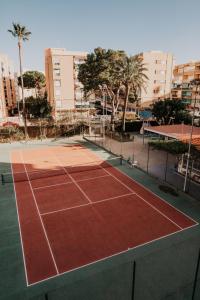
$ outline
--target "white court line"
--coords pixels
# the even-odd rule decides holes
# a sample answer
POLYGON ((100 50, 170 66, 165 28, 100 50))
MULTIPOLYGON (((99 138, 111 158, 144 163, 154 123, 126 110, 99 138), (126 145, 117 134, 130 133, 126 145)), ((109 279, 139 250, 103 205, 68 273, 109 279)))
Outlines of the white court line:
POLYGON ((143 243, 131 248, 126 249, 108 256, 102 258, 80 266, 58 274, 44 279, 33 283, 28 285, 29 286, 33 286, 39 283, 50 280, 50 279, 57 278, 57 277, 62 275, 67 274, 74 271, 79 270, 85 267, 90 267, 88 266, 94 265, 99 262, 102 262, 108 259, 110 259, 114 257, 128 252, 136 249, 150 244, 160 240, 174 235, 178 233, 186 230, 193 227, 197 226, 197 224, 196 224, 180 230, 176 230, 176 231, 165 235, 154 239, 147 242, 143 243))
MULTIPOLYGON (((70 181, 71 182, 56 183, 58 184, 47 185, 39 187, 33 187, 33 190, 38 190, 48 188, 59 186, 66 185, 74 183, 70 181)), ((64 173, 63 175, 65 175, 64 173)))
POLYGON ((70 177, 73 182, 82 193, 88 201, 89 203, 93 203, 92 202, 90 199, 87 195, 78 184, 73 178, 67 171, 65 168, 66 167, 63 167, 60 161, 54 153, 54 155, 59 164, 63 169, 67 176, 68 175, 70 177))
MULTIPOLYGON (((72 184, 74 182, 69 181, 71 182, 66 182, 55 184, 49 185, 38 187, 32 188, 35 190, 47 188, 49 188, 62 185, 72 184)), ((87 178, 78 180, 75 181, 78 182, 87 181, 96 179, 104 177, 108 177, 111 175, 106 174, 108 175, 103 175, 91 178, 87 178)), ((64 175, 66 174, 61 174, 64 175)))
POLYGON ((21 151, 20 150, 20 155, 26 172, 29 184, 32 194, 35 204, 38 214, 43 230, 45 236, 49 249, 56 271, 58 275, 59 273, 58 269, 53 252, 51 248, 51 246, 46 232, 45 227, 43 223, 42 217, 41 217, 37 203, 34 193, 34 192, 31 185, 28 173, 27 174, 26 166, 23 160, 23 156, 21 151))
POLYGON ((14 178, 13 168, 12 161, 10 156, 10 152, 9 155, 11 166, 11 171, 13 179, 14 192, 15 196, 15 201, 17 213, 18 222, 19 226, 20 239, 22 251, 23 261, 25 273, 26 283, 27 287, 28 285, 28 279, 26 265, 26 261, 24 252, 24 248, 22 236, 20 221, 19 214, 19 210, 17 201, 17 197, 15 185, 14 178))
POLYGON ((180 210, 171 204, 167 202, 164 198, 162 198, 151 190, 136 180, 135 180, 131 177, 125 173, 121 170, 117 168, 113 167, 122 174, 126 176, 126 177, 130 179, 137 184, 142 188, 154 195, 162 201, 168 205, 181 214, 182 214, 186 217, 192 221, 197 225, 199 224, 198 222, 189 216, 185 213, 180 210))
MULTIPOLYGON (((147 204, 155 210, 160 214, 165 217, 165 218, 176 226, 180 229, 184 229, 178 225, 178 224, 168 217, 153 205, 151 204, 143 198, 136 193, 135 194, 147 204)), ((109 174, 119 182, 122 184, 128 189, 133 192, 134 192, 134 190, 130 188, 124 183, 114 175, 105 169, 105 168, 101 167, 109 174)))
MULTIPOLYGON (((198 222, 191 217, 189 216, 185 213, 180 210, 171 204, 167 202, 164 198, 162 198, 150 189, 142 184, 138 181, 134 179, 124 172, 118 168, 115 168, 117 167, 111 165, 108 161, 105 160, 105 162, 106 162, 115 169, 122 174, 133 181, 133 182, 137 183, 140 187, 148 191, 152 194, 154 195, 162 201, 166 203, 168 205, 172 207, 173 209, 182 214, 186 217, 192 221, 197 225, 199 224, 198 222)), ((88 154, 90 151, 94 152, 93 151, 89 149, 84 146, 88 151, 88 154)), ((94 156, 102 158, 101 157, 100 155, 97 155, 93 153, 94 156)))
MULTIPOLYGON (((171 236, 177 233, 178 232, 184 231, 197 225, 193 225, 188 227, 169 234, 163 236, 152 240, 134 247, 127 250, 122 251, 109 256, 103 258, 92 262, 81 266, 64 272, 47 278, 33 283, 28 286, 30 286, 34 285, 38 283, 46 281, 52 278, 55 278, 61 275, 69 273, 69 272, 81 269, 84 267, 92 265, 96 263, 96 262, 100 262, 105 260, 116 256, 127 252, 130 250, 135 249, 154 242, 155 241, 163 239, 163 238, 171 236)), ((131 177, 129 178, 132 180, 134 180, 131 177)), ((121 173, 125 175, 127 175, 122 172, 121 173)), ((127 177, 129 177, 128 174, 127 177)))
POLYGON ((105 202, 116 199, 132 195, 135 195, 135 193, 127 193, 129 194, 125 194, 121 195, 108 198, 103 199, 98 201, 95 201, 91 203, 83 204, 79 205, 66 208, 61 209, 48 212, 44 213, 41 213, 41 216, 52 214, 63 211, 71 210, 77 208, 88 206, 89 206, 103 202, 105 202))
POLYGON ((111 173, 104 167, 103 168, 100 164, 100 166, 105 172, 111 176, 116 180, 119 182, 131 192, 134 193, 142 200, 148 205, 156 211, 165 218, 176 226, 180 229, 184 229, 180 226, 170 218, 166 215, 163 213, 153 205, 151 204, 142 197, 137 194, 134 190, 129 187, 118 178, 111 173))

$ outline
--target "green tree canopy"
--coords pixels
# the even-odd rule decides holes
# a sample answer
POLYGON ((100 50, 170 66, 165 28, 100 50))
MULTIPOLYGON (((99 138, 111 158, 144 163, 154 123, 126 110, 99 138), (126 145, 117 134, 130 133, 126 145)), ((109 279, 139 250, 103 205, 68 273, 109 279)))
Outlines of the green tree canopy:
POLYGON ((182 101, 176 100, 164 99, 166 100, 161 100, 154 103, 152 108, 152 112, 156 119, 163 124, 169 124, 173 122, 173 123, 178 124, 182 123, 184 121, 185 123, 189 123, 191 122, 191 118, 189 114, 186 110, 186 105, 182 101))
MULTIPOLYGON (((23 80, 25 89, 26 88, 33 88, 37 90, 36 94, 38 97, 38 93, 41 89, 41 88, 45 86, 45 76, 42 72, 36 71, 26 71, 23 75, 23 80)), ((18 77, 18 83, 21 87, 21 77, 18 77)))
POLYGON ((125 131, 125 125, 127 105, 129 101, 133 102, 138 100, 138 97, 141 92, 142 88, 144 88, 146 83, 148 79, 147 75, 145 73, 147 70, 140 55, 129 56, 124 57, 122 61, 120 63, 120 75, 122 79, 122 84, 124 88, 125 99, 124 99, 123 120, 122 119, 123 127, 123 131, 125 131))
MULTIPOLYGON (((31 116, 34 118, 46 118, 51 116, 52 108, 46 98, 40 98, 42 97, 35 98, 31 96, 31 97, 26 98, 26 111, 27 115, 31 116)), ((22 104, 23 103, 20 103, 20 107, 22 104)))
POLYGON ((84 91, 86 96, 90 93, 94 93, 96 95, 103 95, 103 93, 106 93, 111 102, 112 106, 112 118, 113 118, 118 107, 119 103, 119 95, 122 88, 122 79, 120 71, 120 63, 126 55, 124 51, 118 50, 117 51, 109 49, 108 50, 100 48, 94 49, 94 53, 88 54, 85 63, 80 65, 79 70, 78 78, 80 82, 84 85, 84 91))

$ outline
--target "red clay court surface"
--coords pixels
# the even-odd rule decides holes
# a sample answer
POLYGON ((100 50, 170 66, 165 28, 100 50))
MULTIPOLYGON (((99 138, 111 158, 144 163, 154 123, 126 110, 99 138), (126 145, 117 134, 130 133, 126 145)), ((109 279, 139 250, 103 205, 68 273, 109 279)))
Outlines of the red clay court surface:
POLYGON ((19 150, 13 151, 11 155, 12 169, 14 181, 22 247, 27 285, 31 285, 118 254, 167 236, 196 225, 197 223, 120 171, 104 162, 91 151, 80 145, 70 145, 72 146, 19 150), (86 166, 98 160, 98 167, 94 165, 91 170, 86 170, 86 166), (81 167, 74 167, 81 163, 81 167))

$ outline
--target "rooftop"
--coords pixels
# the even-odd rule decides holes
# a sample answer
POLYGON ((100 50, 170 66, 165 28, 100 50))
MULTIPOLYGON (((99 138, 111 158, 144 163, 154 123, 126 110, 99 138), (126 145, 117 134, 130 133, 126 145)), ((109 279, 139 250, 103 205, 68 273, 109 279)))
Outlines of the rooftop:
MULTIPOLYGON (((175 125, 171 125, 151 126, 143 128, 147 131, 152 132, 160 135, 165 136, 179 140, 186 142, 188 142, 190 138, 191 130, 191 126, 189 125, 182 124, 179 124, 175 125)), ((200 127, 195 127, 194 125, 193 129, 192 140, 192 144, 197 147, 196 148, 200 150, 200 127)))

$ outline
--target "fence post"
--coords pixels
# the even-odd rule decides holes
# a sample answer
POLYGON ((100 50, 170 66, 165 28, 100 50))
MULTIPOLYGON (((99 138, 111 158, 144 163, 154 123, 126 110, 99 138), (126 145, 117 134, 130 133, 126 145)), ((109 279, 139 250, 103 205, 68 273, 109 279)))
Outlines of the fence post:
POLYGON ((191 166, 189 174, 189 179, 187 192, 189 193, 191 181, 192 172, 193 170, 194 160, 191 161, 191 166))
POLYGON ((131 300, 134 300, 135 292, 135 281, 136 267, 136 263, 134 260, 133 264, 132 277, 132 291, 131 300))
POLYGON ((200 261, 200 248, 198 254, 198 255, 196 268, 194 281, 192 295, 192 299, 190 300, 195 300, 195 294, 197 282, 198 277, 198 273, 200 261))
POLYGON ((147 175, 149 171, 149 158, 150 146, 148 142, 147 158, 147 175))
POLYGON ((122 134, 121 132, 120 143, 120 156, 122 156, 123 158, 122 149, 122 134))
POLYGON ((133 149, 132 158, 132 162, 134 165, 134 159, 135 161, 134 156, 134 141, 135 137, 133 135, 133 149))
POLYGON ((165 170, 164 181, 166 181, 167 173, 168 159, 168 152, 166 152, 166 159, 165 170))
POLYGON ((110 133, 110 152, 112 152, 112 130, 110 133))
POLYGON ((45 300, 46 300, 50 299, 48 297, 48 295, 49 294, 45 293, 45 300))

